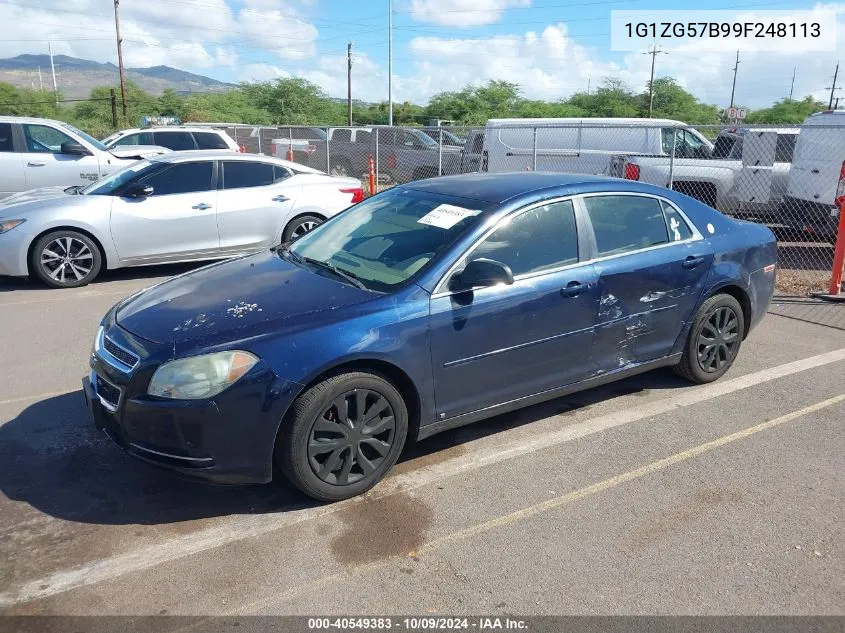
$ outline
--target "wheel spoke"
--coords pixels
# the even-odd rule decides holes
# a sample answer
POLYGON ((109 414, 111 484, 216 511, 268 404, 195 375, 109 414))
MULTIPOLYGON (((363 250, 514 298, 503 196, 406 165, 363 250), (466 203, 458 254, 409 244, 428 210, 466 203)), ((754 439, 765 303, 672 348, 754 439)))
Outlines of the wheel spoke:
POLYGON ((64 238, 64 247, 66 255, 66 256, 70 257, 71 255, 72 242, 73 242, 72 238, 66 237, 68 238, 64 238))
POLYGON ((378 436, 394 426, 394 417, 391 415, 378 419, 377 423, 369 427, 365 427, 362 432, 371 437, 378 436))
POLYGON ((337 483, 340 485, 348 485, 349 475, 355 462, 354 453, 351 447, 348 450, 344 450, 342 454, 346 456, 340 472, 337 477, 337 483))
POLYGON ((727 343, 731 343, 735 341, 738 337, 738 332, 734 331, 723 336, 723 340, 727 343))
POLYGON ((388 409, 390 405, 386 398, 380 396, 367 412, 363 421, 364 426, 377 419, 381 413, 388 409))
POLYGON ((718 330, 708 321, 703 324, 702 330, 702 334, 709 333, 711 338, 715 338, 718 334, 718 330))
POLYGON ((361 446, 359 445, 356 452, 356 461, 365 476, 369 475, 375 470, 376 466, 366 457, 361 449, 361 446))
POLYGON ((341 448, 335 449, 323 464, 318 473, 320 477, 324 479, 338 468, 341 462, 342 454, 346 449, 346 446, 341 448))
POLYGON ((354 391, 355 403, 355 413, 352 419, 353 426, 357 426, 364 422, 367 392, 367 390, 359 389, 354 391))
POLYGON ((46 261, 59 260, 63 257, 57 253, 49 248, 45 248, 42 252, 42 261, 46 261), (45 260, 45 255, 49 256, 49 260, 45 260))
POLYGON ((391 445, 386 442, 371 437, 369 438, 365 438, 361 440, 361 444, 365 444, 373 449, 382 457, 386 456, 390 449, 391 445))
POLYGON ((319 418, 315 423, 313 431, 315 432, 328 433, 345 437, 347 434, 347 428, 343 425, 336 421, 328 420, 324 418, 319 418))
POLYGON ((59 273, 62 273, 61 281, 64 281, 63 270, 64 272, 65 264, 63 263, 48 274, 53 279, 59 280, 59 273))
POLYGON ((77 281, 83 277, 85 275, 81 275, 79 271, 76 267, 72 262, 69 262, 68 265, 71 271, 75 277, 77 281))
POLYGON ((346 446, 346 440, 343 438, 338 438, 334 439, 322 439, 312 440, 309 444, 308 448, 309 456, 313 457, 317 455, 328 453, 346 446))

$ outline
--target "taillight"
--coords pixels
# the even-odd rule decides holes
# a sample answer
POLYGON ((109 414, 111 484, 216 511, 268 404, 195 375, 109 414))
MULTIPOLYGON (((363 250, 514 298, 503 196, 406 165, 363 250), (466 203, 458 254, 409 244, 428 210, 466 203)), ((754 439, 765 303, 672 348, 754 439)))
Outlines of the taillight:
POLYGON ((841 164, 839 179, 836 192, 835 200, 835 204, 839 207, 845 202, 845 161, 841 164))
POLYGON ((340 193, 352 194, 352 199, 350 203, 355 204, 362 202, 364 199, 364 193, 363 188, 359 187, 355 188, 350 188, 340 189, 340 193))
POLYGON ((304 151, 308 154, 310 155, 316 152, 316 148, 317 149, 315 145, 310 144, 308 145, 307 145, 304 151))
POLYGON ((246 153, 246 148, 244 145, 240 145, 238 151, 241 153, 246 153))
POLYGON ((638 165, 630 163, 626 163, 624 167, 624 179, 638 181, 640 176, 640 168, 638 165))
POLYGON ((388 163, 388 168, 393 169, 397 168, 397 159, 395 154, 392 154, 388 156, 387 165, 388 163))

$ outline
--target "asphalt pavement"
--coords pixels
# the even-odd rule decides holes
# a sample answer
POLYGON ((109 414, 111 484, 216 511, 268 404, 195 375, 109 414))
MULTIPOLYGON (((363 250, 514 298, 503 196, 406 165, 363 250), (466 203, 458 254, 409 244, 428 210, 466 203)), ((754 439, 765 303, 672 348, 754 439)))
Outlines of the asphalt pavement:
POLYGON ((845 415, 845 331, 779 315, 769 315, 744 344, 736 364, 720 382, 693 387, 668 371, 658 371, 448 432, 409 448, 392 475, 364 497, 331 505, 317 505, 280 481, 266 486, 216 487, 186 482, 126 456, 91 427, 79 387, 99 318, 118 299, 189 267, 176 266, 111 273, 87 288, 57 291, 16 280, 0 280, 1 363, 0 372, 0 612, 8 614, 361 615, 396 614, 744 614, 845 615, 845 462, 842 437, 845 415))

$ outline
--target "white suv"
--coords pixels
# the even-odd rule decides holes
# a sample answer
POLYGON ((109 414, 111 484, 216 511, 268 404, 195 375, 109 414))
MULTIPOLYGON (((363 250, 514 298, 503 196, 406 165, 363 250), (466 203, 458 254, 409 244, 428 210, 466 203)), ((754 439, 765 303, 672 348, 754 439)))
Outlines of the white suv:
POLYGON ((158 146, 167 148, 174 151, 199 150, 212 150, 216 149, 238 151, 242 150, 233 139, 223 130, 199 127, 172 126, 168 127, 154 127, 139 129, 130 129, 119 131, 102 140, 103 144, 108 148, 124 146, 158 146))
POLYGON ((68 124, 54 120, 26 117, 0 116, 0 199, 15 193, 43 187, 86 185, 115 170, 130 164, 127 159, 136 160, 143 152, 162 153, 154 148, 119 148, 112 152, 96 139, 68 124))

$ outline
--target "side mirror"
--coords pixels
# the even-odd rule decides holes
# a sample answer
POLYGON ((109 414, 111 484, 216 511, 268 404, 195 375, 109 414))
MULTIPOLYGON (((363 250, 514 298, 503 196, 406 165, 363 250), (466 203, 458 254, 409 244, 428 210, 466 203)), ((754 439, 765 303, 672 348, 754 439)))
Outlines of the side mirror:
POLYGON ((61 154, 67 155, 86 156, 91 155, 91 152, 82 145, 80 143, 67 141, 60 145, 61 154))
POLYGON ((132 184, 124 192, 122 197, 139 199, 137 198, 145 198, 151 196, 155 190, 151 185, 137 184, 132 184))
POLYGON ((469 262, 463 270, 452 278, 450 285, 453 290, 466 290, 476 287, 487 287, 500 284, 511 285, 514 281, 513 273, 507 265, 491 259, 481 258, 469 262))

